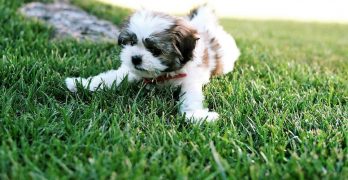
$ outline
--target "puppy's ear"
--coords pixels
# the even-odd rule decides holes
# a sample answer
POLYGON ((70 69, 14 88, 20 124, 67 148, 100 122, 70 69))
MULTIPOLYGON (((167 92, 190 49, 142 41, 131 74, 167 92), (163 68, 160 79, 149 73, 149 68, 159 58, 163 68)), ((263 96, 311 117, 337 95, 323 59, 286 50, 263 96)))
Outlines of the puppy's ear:
POLYGON ((192 59, 193 55, 193 51, 196 45, 197 40, 199 39, 197 31, 184 20, 180 19, 178 20, 177 20, 172 32, 173 36, 173 44, 180 58, 180 63, 183 64, 192 59))

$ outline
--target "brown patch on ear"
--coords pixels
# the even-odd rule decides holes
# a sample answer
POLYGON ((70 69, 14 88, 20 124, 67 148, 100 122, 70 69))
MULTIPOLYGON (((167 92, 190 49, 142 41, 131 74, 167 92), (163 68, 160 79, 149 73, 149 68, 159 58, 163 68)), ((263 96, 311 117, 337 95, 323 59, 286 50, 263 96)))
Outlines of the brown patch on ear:
POLYGON ((193 51, 196 45, 197 40, 199 39, 197 31, 186 22, 182 19, 178 19, 175 24, 175 25, 172 30, 173 38, 173 45, 177 52, 180 57, 180 62, 183 64, 192 59, 193 55, 193 51))

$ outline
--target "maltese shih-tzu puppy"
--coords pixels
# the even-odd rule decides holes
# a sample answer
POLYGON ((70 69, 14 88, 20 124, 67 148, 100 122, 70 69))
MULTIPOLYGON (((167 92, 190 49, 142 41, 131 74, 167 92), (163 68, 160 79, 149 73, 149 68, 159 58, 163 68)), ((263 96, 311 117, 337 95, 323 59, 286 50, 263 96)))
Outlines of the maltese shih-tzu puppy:
POLYGON ((139 82, 176 87, 180 87, 180 105, 179 112, 184 115, 188 122, 201 122, 205 121, 209 122, 217 120, 219 116, 218 113, 211 111, 203 106, 204 97, 203 92, 203 86, 208 83, 211 77, 225 74, 233 70, 234 64, 240 54, 240 52, 232 36, 224 31, 222 27, 218 24, 218 20, 212 10, 205 6, 202 6, 191 11, 189 15, 185 17, 176 17, 162 13, 145 10, 140 10, 131 15, 125 22, 120 32, 118 43, 122 48, 120 55, 121 63, 120 67, 116 70, 111 70, 89 78, 73 77, 65 80, 68 89, 73 92, 77 92, 77 84, 81 84, 83 88, 95 91, 104 88, 109 88, 113 85, 118 86, 125 78, 129 82, 139 82))

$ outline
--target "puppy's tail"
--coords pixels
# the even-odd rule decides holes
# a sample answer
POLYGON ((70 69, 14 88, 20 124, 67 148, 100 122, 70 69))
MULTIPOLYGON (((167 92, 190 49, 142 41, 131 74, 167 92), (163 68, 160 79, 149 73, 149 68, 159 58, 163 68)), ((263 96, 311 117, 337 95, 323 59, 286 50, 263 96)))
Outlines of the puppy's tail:
POLYGON ((217 24, 218 19, 214 11, 210 8, 209 8, 207 4, 203 4, 205 5, 198 6, 198 7, 191 10, 187 17, 188 17, 189 21, 194 22, 200 22, 205 24, 209 24, 213 25, 217 24))

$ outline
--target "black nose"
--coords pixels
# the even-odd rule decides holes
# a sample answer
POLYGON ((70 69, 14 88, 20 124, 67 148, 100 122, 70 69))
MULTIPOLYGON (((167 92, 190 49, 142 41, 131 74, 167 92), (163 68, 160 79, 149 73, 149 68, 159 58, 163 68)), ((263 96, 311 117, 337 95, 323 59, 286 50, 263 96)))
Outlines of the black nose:
POLYGON ((134 65, 138 65, 141 64, 142 60, 142 57, 137 55, 138 56, 132 56, 132 62, 134 65))

